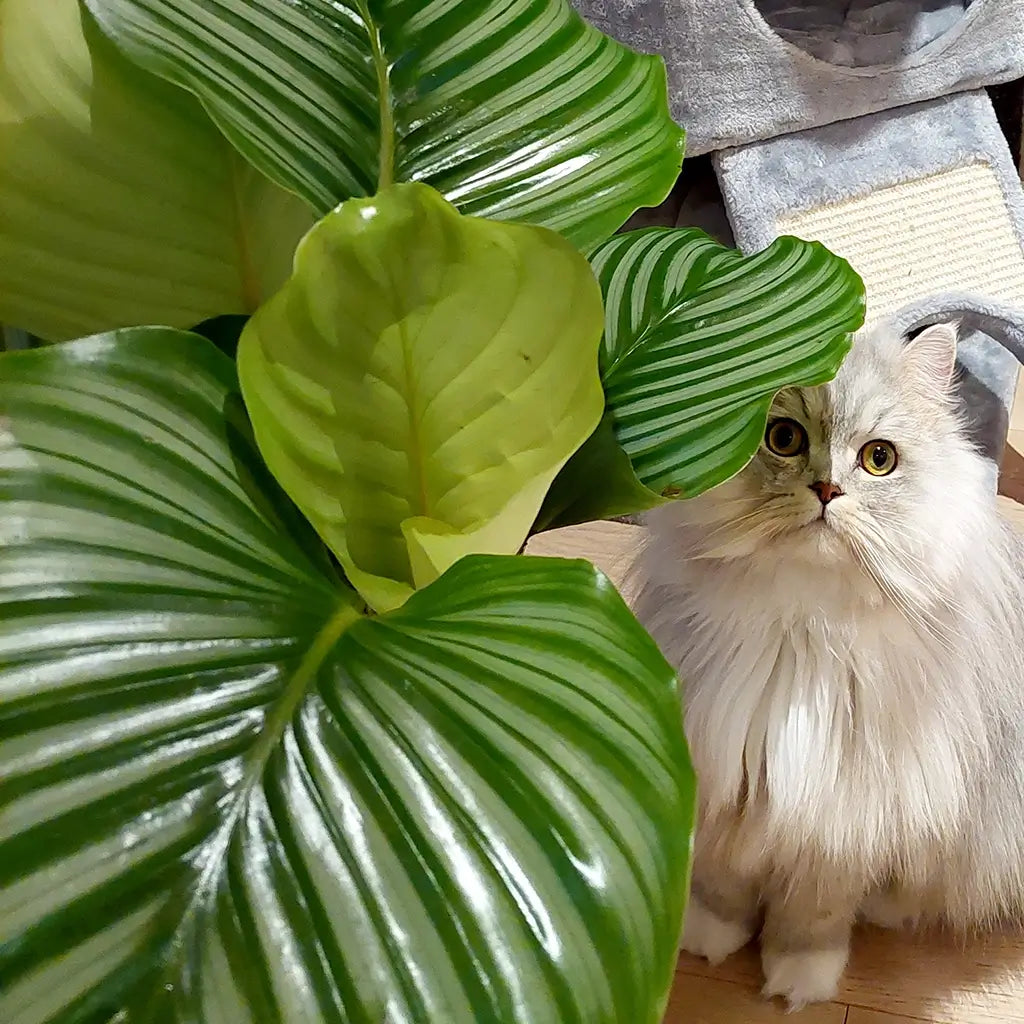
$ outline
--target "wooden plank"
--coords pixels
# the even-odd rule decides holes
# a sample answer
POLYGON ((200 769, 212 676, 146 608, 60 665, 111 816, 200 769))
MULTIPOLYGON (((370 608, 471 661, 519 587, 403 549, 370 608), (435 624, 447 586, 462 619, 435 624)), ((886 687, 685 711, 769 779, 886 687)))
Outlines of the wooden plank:
MULTIPOLYGON (((1024 934, 1011 932, 977 937, 964 945, 948 935, 892 932, 866 928, 856 932, 851 959, 838 998, 841 1003, 941 1024, 1024 1024, 1024 934)), ((756 946, 750 946, 715 968, 686 954, 680 958, 678 973, 733 983, 745 987, 750 994, 758 991, 762 981, 756 946)))
MULTIPOLYGON (((770 1001, 742 986, 707 978, 699 978, 685 974, 678 974, 664 1020, 664 1024, 769 1024, 787 1019, 784 1004, 779 1000, 770 1001)), ((797 1016, 787 1018, 795 1024, 844 1024, 846 1007, 831 1003, 808 1007, 797 1016)))
MULTIPOLYGON (((915 1019, 874 1010, 869 1010, 858 1007, 850 1007, 848 1013, 845 1024, 921 1024, 915 1019)), ((930 1021, 924 1024, 935 1024, 930 1021)))
POLYGON ((717 966, 712 967, 704 960, 685 953, 680 954, 677 969, 677 975, 681 974, 718 979, 742 985, 752 990, 759 990, 763 981, 758 949, 756 943, 752 943, 717 966))
POLYGON ((912 935, 866 928, 858 937, 839 998, 853 1005, 948 1024, 1024 1024, 1024 936, 1011 933, 977 937, 965 945, 948 935, 912 935))
MULTIPOLYGON (((1020 530, 1024 531, 1024 506, 1011 498, 1003 495, 997 497, 998 507, 1001 513, 1005 517, 1020 530)), ((1021 494, 1022 498, 1024 498, 1024 493, 1021 494)))
POLYGON ((1003 456, 999 479, 999 493, 1016 502, 1024 501, 1024 456, 1020 453, 1024 446, 1024 438, 1021 431, 1011 431, 1003 456))

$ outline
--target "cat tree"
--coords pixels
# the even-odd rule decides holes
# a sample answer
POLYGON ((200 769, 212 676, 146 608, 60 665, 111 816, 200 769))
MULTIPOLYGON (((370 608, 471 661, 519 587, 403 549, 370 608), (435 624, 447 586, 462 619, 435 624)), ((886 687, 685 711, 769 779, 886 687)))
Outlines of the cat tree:
POLYGON ((1020 360, 1024 357, 1024 193, 984 87, 1024 76, 1024 0, 575 0, 582 14, 621 42, 666 58, 673 115, 688 129, 688 155, 711 152, 736 245, 755 252, 783 233, 821 241, 853 264, 866 282, 869 322, 888 317, 905 331, 940 319, 960 319, 965 327, 960 353, 966 373, 963 400, 977 421, 977 434, 994 459, 1001 453, 1020 360))

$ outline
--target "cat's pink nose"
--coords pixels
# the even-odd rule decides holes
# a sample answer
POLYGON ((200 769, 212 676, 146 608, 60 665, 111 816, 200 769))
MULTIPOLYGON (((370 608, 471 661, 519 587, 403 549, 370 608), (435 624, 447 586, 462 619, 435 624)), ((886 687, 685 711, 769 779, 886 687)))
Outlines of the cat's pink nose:
POLYGON ((822 505, 826 505, 835 498, 842 495, 844 493, 835 483, 819 481, 809 485, 812 490, 816 492, 822 505))

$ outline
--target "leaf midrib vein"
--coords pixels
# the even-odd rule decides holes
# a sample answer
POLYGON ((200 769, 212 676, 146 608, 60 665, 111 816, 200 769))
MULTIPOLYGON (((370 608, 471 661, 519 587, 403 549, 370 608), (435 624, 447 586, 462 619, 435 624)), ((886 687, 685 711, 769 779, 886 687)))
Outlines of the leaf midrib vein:
POLYGON ((394 183, 395 131, 393 105, 388 62, 385 54, 380 27, 372 18, 367 0, 357 0, 357 8, 366 28, 371 51, 371 57, 377 80, 378 113, 380 138, 379 143, 377 192, 387 188, 394 183))
POLYGON ((193 891, 171 940, 171 948, 167 960, 168 968, 173 964, 184 945, 183 938, 196 922, 198 913, 206 902, 215 895, 218 882, 227 862, 227 855, 237 826, 242 817, 251 794, 260 781, 270 757, 297 711, 327 656, 344 634, 362 615, 355 600, 346 594, 342 602, 321 627, 278 699, 272 706, 256 741, 244 759, 242 778, 230 793, 231 807, 216 833, 193 891))

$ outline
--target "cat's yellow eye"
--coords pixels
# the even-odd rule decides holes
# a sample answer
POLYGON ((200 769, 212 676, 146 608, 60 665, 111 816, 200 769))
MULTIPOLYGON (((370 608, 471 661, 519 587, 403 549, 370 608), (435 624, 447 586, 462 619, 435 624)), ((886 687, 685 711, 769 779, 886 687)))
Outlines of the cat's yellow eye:
POLYGON ((896 449, 889 441, 876 439, 865 444, 860 451, 859 458, 860 464, 869 474, 879 477, 889 475, 896 467, 898 463, 898 457, 896 449))
POLYGON ((777 419, 768 424, 765 436, 766 447, 775 454, 784 457, 796 456, 805 450, 807 446, 807 434, 803 427, 795 421, 790 419, 777 419))

